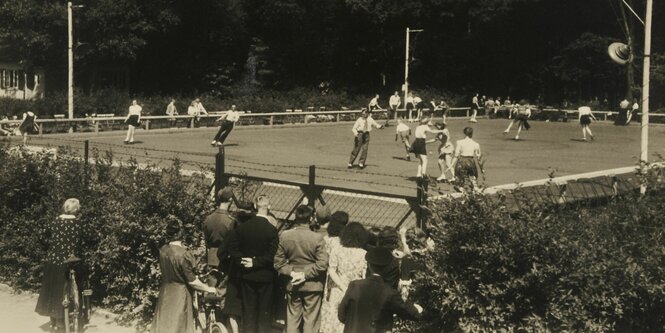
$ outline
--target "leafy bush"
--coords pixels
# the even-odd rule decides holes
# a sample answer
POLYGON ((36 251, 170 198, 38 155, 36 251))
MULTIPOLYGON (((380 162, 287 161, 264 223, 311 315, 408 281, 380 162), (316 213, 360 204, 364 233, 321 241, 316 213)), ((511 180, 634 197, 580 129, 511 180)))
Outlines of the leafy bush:
POLYGON ((187 231, 187 242, 196 247, 201 243, 200 223, 212 207, 206 192, 209 183, 202 175, 185 177, 180 174, 180 164, 175 160, 172 166, 164 169, 141 168, 133 159, 119 166, 113 166, 113 155, 98 156, 95 164, 87 165, 76 159, 66 150, 60 151, 56 159, 46 154, 31 154, 24 151, 0 147, 0 189, 0 213, 3 217, 0 223, 0 279, 20 289, 37 290, 41 283, 41 267, 49 244, 44 234, 45 225, 61 213, 61 206, 66 198, 75 197, 81 200, 80 222, 84 227, 81 252, 97 300, 121 315, 122 320, 142 319, 144 323, 151 319, 155 304, 160 276, 158 268, 159 247, 165 243, 164 216, 174 215, 183 221, 187 231))
POLYGON ((418 274, 415 297, 427 310, 427 320, 409 325, 412 331, 432 332, 447 331, 480 332, 655 332, 665 331, 665 252, 663 248, 665 224, 665 193, 660 183, 662 177, 654 172, 649 177, 651 191, 644 197, 631 193, 594 206, 584 203, 562 207, 524 207, 517 213, 508 209, 503 200, 473 194, 462 200, 449 200, 433 204, 433 234, 438 250, 421 259, 427 268, 418 274))

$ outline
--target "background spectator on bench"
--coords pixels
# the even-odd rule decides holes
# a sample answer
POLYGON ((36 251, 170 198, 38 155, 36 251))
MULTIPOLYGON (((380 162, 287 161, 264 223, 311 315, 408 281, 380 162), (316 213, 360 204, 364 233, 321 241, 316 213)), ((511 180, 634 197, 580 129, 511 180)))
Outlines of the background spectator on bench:
POLYGON ((0 119, 0 135, 4 136, 8 136, 12 135, 12 132, 10 126, 8 122, 9 120, 7 116, 6 115, 2 115, 2 116, 0 119))

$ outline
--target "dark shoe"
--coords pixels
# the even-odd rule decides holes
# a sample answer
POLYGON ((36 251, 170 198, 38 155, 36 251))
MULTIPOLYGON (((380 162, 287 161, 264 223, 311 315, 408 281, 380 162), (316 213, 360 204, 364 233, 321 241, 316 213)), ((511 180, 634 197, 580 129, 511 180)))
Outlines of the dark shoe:
POLYGON ((406 159, 407 161, 411 161, 411 159, 410 155, 407 155, 406 159))

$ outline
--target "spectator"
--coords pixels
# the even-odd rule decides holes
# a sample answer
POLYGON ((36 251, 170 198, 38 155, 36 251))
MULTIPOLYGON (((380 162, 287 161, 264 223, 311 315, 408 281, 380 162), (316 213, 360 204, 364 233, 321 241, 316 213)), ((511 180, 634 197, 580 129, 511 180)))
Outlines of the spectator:
POLYGON ((278 245, 278 233, 276 227, 270 223, 268 213, 270 205, 269 199, 265 196, 259 196, 256 201, 257 214, 246 221, 239 224, 229 236, 228 247, 230 256, 234 263, 234 268, 238 269, 242 302, 242 331, 247 333, 270 332, 273 309, 273 291, 276 272, 273 267, 273 262, 278 245))
POLYGON ((495 110, 494 108, 495 104, 494 99, 490 96, 486 101, 484 105, 485 111, 488 116, 489 117, 494 118, 496 117, 496 113, 493 111, 495 110))
POLYGON ((182 243, 183 235, 183 229, 182 222, 173 216, 168 216, 165 230, 169 243, 160 248, 160 262, 161 280, 157 304, 152 324, 151 332, 158 333, 191 333, 195 332, 192 289, 216 294, 216 289, 205 284, 198 279, 195 274, 196 260, 193 253, 188 250, 182 243))
POLYGON ((27 145, 28 135, 30 134, 34 134, 38 133, 38 126, 35 121, 37 117, 32 111, 28 111, 23 114, 23 118, 21 123, 19 127, 19 131, 20 131, 23 138, 23 145, 27 145))
POLYGON ((176 127, 176 125, 177 119, 174 117, 178 115, 177 107, 175 105, 175 99, 171 98, 170 102, 167 106, 166 111, 166 115, 170 116, 169 120, 170 122, 170 126, 172 127, 176 127))
POLYGON ((315 212, 315 217, 310 225, 310 230, 318 232, 325 236, 327 233, 327 229, 329 225, 331 215, 329 210, 327 206, 322 206, 317 210, 315 212))
POLYGON ((291 333, 300 332, 300 325, 303 325, 302 333, 318 333, 320 326, 320 313, 325 280, 325 273, 328 266, 328 255, 325 249, 325 243, 322 235, 309 229, 310 222, 313 217, 313 211, 311 207, 301 204, 296 210, 295 225, 293 229, 285 231, 280 235, 280 241, 274 260, 274 267, 281 275, 290 276, 291 280, 287 288, 287 309, 286 332, 291 333))
POLYGON ((368 251, 365 257, 368 264, 370 275, 364 279, 351 282, 340 304, 338 315, 339 320, 344 323, 344 333, 380 333, 392 331, 392 322, 394 313, 405 319, 420 319, 423 310, 418 304, 405 303, 401 298, 398 292, 385 284, 381 275, 382 267, 389 264, 393 260, 390 251, 384 248, 376 248, 368 251))
POLYGON ((66 260, 71 256, 80 255, 78 246, 81 235, 81 227, 77 215, 80 209, 79 199, 71 198, 66 200, 63 206, 63 213, 45 226, 45 234, 43 238, 49 240, 49 245, 43 269, 42 285, 39 294, 35 311, 40 315, 50 317, 50 325, 53 330, 62 329, 64 324, 63 290, 64 290, 67 277, 67 268, 66 260))
POLYGON ((416 109, 417 113, 417 120, 421 120, 423 116, 422 113, 423 109, 427 106, 420 97, 416 94, 415 94, 413 99, 413 103, 416 109))
POLYGON ((199 98, 196 98, 195 101, 196 106, 199 115, 207 115, 208 113, 207 111, 202 104, 199 98))
POLYGON ((340 246, 340 241, 339 237, 341 232, 348 223, 349 217, 348 213, 341 211, 337 211, 331 215, 330 220, 328 227, 326 231, 327 235, 324 236, 324 240, 326 243, 326 249, 329 255, 334 247, 340 246))
POLYGON ((365 277, 366 267, 365 255, 366 251, 363 249, 367 244, 369 236, 366 230, 360 223, 352 222, 347 225, 342 231, 340 235, 340 246, 331 249, 329 261, 328 279, 329 285, 324 296, 324 303, 322 307, 322 318, 321 331, 324 333, 336 333, 342 331, 343 324, 338 319, 337 311, 339 305, 350 282, 356 280, 361 279, 365 277))
POLYGON ((389 102, 389 115, 384 126, 386 127, 390 127, 389 123, 390 119, 396 119, 395 117, 397 113, 397 110, 401 103, 401 99, 399 95, 398 91, 395 91, 393 95, 390 97, 389 102))
POLYGON ((633 103, 629 112, 627 112, 627 116, 626 125, 629 125, 632 119, 637 119, 637 115, 639 108, 639 106, 637 98, 633 98, 633 103))
POLYGON ((408 114, 408 120, 409 122, 413 122, 413 118, 414 100, 414 96, 413 92, 410 92, 408 96, 405 99, 405 107, 408 114))
POLYGON ((615 120, 615 125, 627 125, 630 102, 626 99, 625 99, 620 102, 620 107, 619 112, 615 120))
POLYGON ((4 136, 8 136, 12 135, 12 131, 11 130, 8 122, 9 120, 7 116, 5 115, 4 114, 0 120, 0 135, 4 136))

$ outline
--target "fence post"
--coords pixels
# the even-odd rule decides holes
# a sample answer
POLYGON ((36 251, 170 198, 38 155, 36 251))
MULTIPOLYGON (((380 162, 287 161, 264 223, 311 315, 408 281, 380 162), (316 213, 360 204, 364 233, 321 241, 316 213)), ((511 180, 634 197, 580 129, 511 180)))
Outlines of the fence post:
POLYGON ((336 122, 339 122, 340 120, 340 115, 338 112, 336 115, 336 122))
POLYGON ((270 118, 270 127, 273 127, 274 123, 274 115, 271 115, 270 118))
POLYGON ((89 163, 89 140, 85 140, 84 143, 84 161, 85 165, 88 165, 89 163))
POLYGON ((150 120, 148 119, 146 119, 145 130, 149 130, 150 128, 150 120))
MULTIPOLYGON (((224 148, 222 145, 216 155, 215 162, 215 200, 217 200, 216 195, 223 187, 227 185, 227 181, 225 177, 225 159, 224 148)), ((220 204, 217 201, 216 204, 220 204)))
POLYGON ((417 216, 417 220, 416 222, 418 227, 425 230, 426 225, 426 221, 423 213, 424 213, 422 206, 427 204, 428 180, 425 178, 419 178, 417 181, 417 191, 418 211, 416 212, 417 216))
POLYGON ((309 168, 309 182, 308 193, 306 194, 308 199, 308 203, 311 207, 315 207, 316 195, 316 185, 315 181, 316 175, 316 169, 315 165, 310 165, 309 168))

